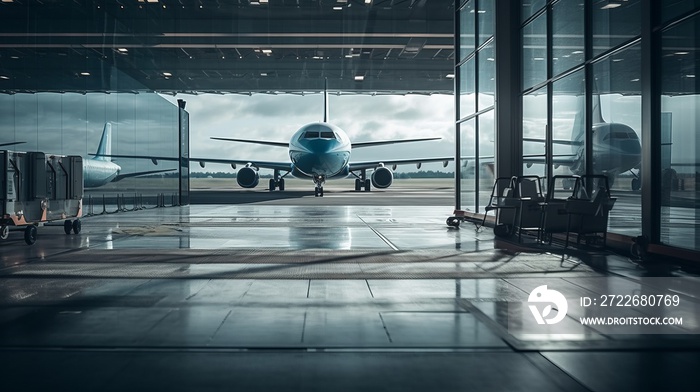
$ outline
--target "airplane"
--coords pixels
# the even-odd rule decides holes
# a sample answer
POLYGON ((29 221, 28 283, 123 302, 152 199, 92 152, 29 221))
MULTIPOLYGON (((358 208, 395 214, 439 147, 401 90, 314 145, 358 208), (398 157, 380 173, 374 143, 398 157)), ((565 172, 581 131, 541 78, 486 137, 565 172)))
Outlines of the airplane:
MULTIPOLYGON (((641 142, 636 132, 626 124, 618 123, 609 123, 604 120, 601 112, 599 95, 594 95, 592 114, 592 163, 593 173, 607 175, 608 183, 611 188, 616 177, 624 172, 630 172, 634 177, 631 183, 631 189, 637 192, 641 187, 640 173, 641 161, 641 142), (637 174, 632 170, 637 168, 637 174)), ((585 129, 581 112, 576 114, 573 128, 578 130, 573 140, 552 140, 553 144, 571 146, 572 154, 554 154, 552 161, 555 170, 561 166, 568 167, 573 175, 586 175, 585 154, 585 129)), ((541 157, 524 157, 523 162, 529 166, 536 163, 541 164, 545 163, 541 157)), ((524 137, 522 141, 543 143, 542 139, 524 137)))
MULTIPOLYGON (((594 99, 592 118, 592 160, 593 172, 597 174, 605 174, 608 178, 608 183, 611 188, 616 177, 622 173, 629 172, 634 176, 631 183, 631 190, 638 191, 641 187, 640 173, 641 161, 641 145, 639 137, 633 129, 627 125, 620 123, 607 123, 602 116, 600 106, 600 98, 596 95, 594 99), (637 170, 636 174, 633 170, 637 170)), ((578 130, 575 136, 570 140, 553 139, 551 143, 571 147, 571 154, 553 154, 552 163, 555 170, 561 166, 568 167, 571 173, 575 175, 586 175, 585 154, 585 130, 582 113, 577 113, 574 122, 573 130, 578 130)), ((546 164, 544 157, 524 155, 523 162, 528 168, 535 164, 546 164)), ((474 169, 474 157, 463 157, 463 166, 467 171, 474 169)), ((489 167, 491 173, 493 173, 493 157, 481 157, 481 164, 489 167)), ((545 139, 537 138, 523 137, 524 142, 544 143, 545 139)), ((573 183, 563 183, 564 188, 569 189, 573 187, 573 183)))
POLYGON ((110 182, 116 182, 126 178, 171 171, 176 169, 171 169, 146 171, 121 174, 122 167, 112 161, 111 151, 112 139, 112 123, 106 122, 104 126, 98 149, 91 159, 83 159, 83 182, 85 188, 94 188, 102 186, 110 182))
MULTIPOLYGON (((393 172, 399 164, 416 164, 419 169, 422 163, 435 162, 443 162, 443 168, 455 157, 381 160, 358 162, 350 162, 352 149, 391 144, 436 140, 440 137, 374 141, 352 143, 346 133, 339 127, 329 122, 329 110, 327 86, 326 80, 323 93, 324 105, 323 121, 310 123, 303 126, 294 133, 288 142, 282 142, 216 137, 210 137, 215 140, 249 143, 288 148, 289 162, 275 162, 252 160, 197 158, 189 158, 189 162, 196 161, 203 169, 206 163, 222 163, 229 164, 235 169, 237 165, 245 165, 238 170, 236 178, 238 185, 244 188, 255 188, 259 183, 259 168, 272 169, 274 174, 269 183, 268 190, 272 191, 285 189, 284 177, 290 175, 296 178, 311 179, 315 187, 315 197, 324 196, 323 186, 327 180, 345 178, 351 176, 355 176, 355 191, 370 191, 372 186, 381 189, 387 188, 393 183, 393 172), (367 176, 367 170, 372 170, 371 177, 367 176)), ((179 161, 179 158, 167 157, 121 155, 107 155, 113 157, 150 159, 156 165, 159 160, 168 161, 179 161)))
MULTIPOLYGON (((112 161, 111 156, 111 138, 112 124, 107 122, 104 127, 100 142, 96 153, 92 159, 83 159, 83 179, 84 187, 89 188, 99 187, 111 182, 119 181, 125 178, 171 171, 176 169, 159 170, 138 172, 124 174, 120 174, 121 170, 120 166, 112 161)), ((27 143, 23 141, 15 142, 0 143, 0 147, 27 143)))

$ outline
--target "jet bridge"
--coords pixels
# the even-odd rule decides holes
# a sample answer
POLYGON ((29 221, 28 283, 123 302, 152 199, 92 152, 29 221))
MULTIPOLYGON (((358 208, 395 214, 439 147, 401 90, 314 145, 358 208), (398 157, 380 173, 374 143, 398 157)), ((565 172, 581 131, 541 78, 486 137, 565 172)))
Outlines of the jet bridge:
POLYGON ((29 245, 35 243, 37 236, 37 228, 44 223, 64 219, 64 230, 67 235, 71 232, 78 234, 81 229, 83 186, 83 165, 81 156, 48 155, 42 152, 16 152, 0 150, 0 172, 4 173, 0 178, 0 205, 2 209, 0 217, 0 240, 8 239, 11 228, 23 228, 25 242, 29 245))

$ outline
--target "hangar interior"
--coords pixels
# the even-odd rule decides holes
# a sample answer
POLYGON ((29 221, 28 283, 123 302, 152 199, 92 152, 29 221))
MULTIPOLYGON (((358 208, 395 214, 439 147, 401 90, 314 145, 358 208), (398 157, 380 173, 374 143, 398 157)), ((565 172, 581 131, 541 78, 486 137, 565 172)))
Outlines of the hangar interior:
POLYGON ((468 0, 215 0, 2 0, 0 10, 0 143, 22 143, 17 149, 89 157, 97 153, 103 128, 113 127, 113 154, 171 157, 175 161, 119 160, 122 172, 161 171, 157 175, 108 184, 109 195, 86 193, 83 233, 64 235, 61 227, 45 224, 36 245, 27 247, 15 236, 1 244, 0 351, 3 379, 16 391, 62 387, 74 390, 218 390, 224 387, 285 390, 534 390, 695 390, 700 339, 700 287, 695 274, 700 242, 698 233, 699 69, 700 2, 693 0, 468 0), (330 93, 342 95, 453 94, 455 109, 454 187, 447 194, 411 188, 409 201, 354 194, 320 200, 289 192, 290 198, 262 202, 190 204, 189 121, 185 100, 201 94, 319 94, 326 79, 333 81, 330 93), (453 209, 476 219, 490 207, 495 178, 542 176, 542 192, 570 191, 569 175, 603 175, 617 201, 608 218, 608 248, 567 248, 560 252, 535 252, 464 224, 459 230, 444 225, 453 209), (558 326, 535 324, 532 295, 543 285, 556 288, 569 300, 569 316, 558 326), (583 326, 579 317, 682 317, 682 325, 583 326), (665 306, 595 308, 584 299, 630 294, 663 298, 665 306), (616 252, 629 249, 635 242, 647 244, 655 262, 639 266, 616 252), (134 211, 98 214, 104 204, 134 211), (682 270, 665 262, 670 257, 682 260, 682 270), (180 108, 163 94, 182 100, 180 108))

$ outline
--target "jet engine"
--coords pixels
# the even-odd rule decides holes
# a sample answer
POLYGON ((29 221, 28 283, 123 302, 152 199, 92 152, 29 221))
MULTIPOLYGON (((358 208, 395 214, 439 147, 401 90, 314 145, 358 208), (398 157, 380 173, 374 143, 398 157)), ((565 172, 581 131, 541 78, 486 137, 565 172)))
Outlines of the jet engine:
POLYGON ((388 188, 392 184, 393 180, 393 174, 391 170, 385 167, 377 167, 373 172, 371 177, 371 181, 374 187, 381 189, 388 188))
POLYGON ((247 166, 240 169, 237 173, 236 178, 238 185, 244 188, 253 188, 257 186, 259 182, 259 174, 257 168, 251 166, 247 166))

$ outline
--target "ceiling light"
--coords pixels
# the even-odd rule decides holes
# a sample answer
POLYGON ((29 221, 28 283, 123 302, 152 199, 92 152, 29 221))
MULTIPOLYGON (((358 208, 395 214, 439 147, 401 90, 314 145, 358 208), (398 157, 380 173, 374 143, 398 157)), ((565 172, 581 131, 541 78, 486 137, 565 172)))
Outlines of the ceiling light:
POLYGON ((694 74, 689 74, 684 76, 687 78, 694 78, 697 76, 694 74))
POLYGON ((541 57, 536 57, 534 58, 533 59, 533 60, 538 61, 544 61, 545 59, 541 57))
POLYGON ((117 51, 121 53, 127 53, 128 51, 128 49, 126 48, 118 48, 117 51))
POLYGON ((163 72, 162 75, 167 78, 167 77, 171 77, 172 75, 172 73, 168 72, 163 72))
POLYGON ((264 76, 268 76, 268 73, 266 72, 261 72, 260 75, 261 76, 266 77, 264 76))
POLYGON ((686 55, 690 53, 686 51, 679 51, 674 53, 676 55, 686 55))
POLYGON ((450 79, 454 79, 455 75, 453 74, 448 74, 447 73, 446 78, 450 79))
POLYGON ((2 3, 12 3, 15 1, 13 0, 2 0, 2 3))
POLYGON ((641 80, 638 78, 636 78, 629 81, 633 82, 637 82, 641 80))
POLYGON ((343 57, 347 58, 351 58, 354 56, 352 54, 348 54, 343 57))
POLYGON ((572 54, 583 54, 584 52, 580 50, 576 50, 578 51, 573 51, 572 54))
POLYGON ((363 81, 364 79, 364 75, 356 75, 354 78, 355 81, 363 81))
POLYGON ((495 59, 491 57, 487 58, 487 61, 495 61, 495 59))
POLYGON ((604 10, 607 9, 611 9, 616 8, 621 6, 621 4, 620 3, 610 2, 607 4, 600 8, 604 10))
POLYGON ((147 3, 156 3, 159 1, 157 0, 146 0, 147 3))
POLYGON ((259 3, 262 4, 267 4, 268 2, 268 0, 259 0, 259 3))
POLYGON ((618 58, 616 59, 612 59, 613 62, 620 62, 625 60, 623 59, 618 58))
POLYGON ((272 50, 270 49, 262 49, 262 53, 269 54, 273 53, 272 52, 272 50))
POLYGON ((334 10, 339 11, 340 9, 341 11, 343 7, 339 6, 334 6, 333 9, 334 10))
POLYGON ((81 72, 80 75, 83 76, 90 76, 90 73, 88 72, 81 72))
POLYGON ((372 0, 364 0, 364 3, 367 4, 371 4, 372 0))
MULTIPOLYGON (((11 78, 5 75, 0 75, 0 79, 7 80, 8 80, 10 79, 11 78)), ((6 2, 8 1, 4 1, 2 2, 6 2)))

